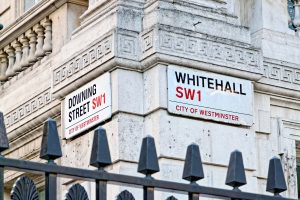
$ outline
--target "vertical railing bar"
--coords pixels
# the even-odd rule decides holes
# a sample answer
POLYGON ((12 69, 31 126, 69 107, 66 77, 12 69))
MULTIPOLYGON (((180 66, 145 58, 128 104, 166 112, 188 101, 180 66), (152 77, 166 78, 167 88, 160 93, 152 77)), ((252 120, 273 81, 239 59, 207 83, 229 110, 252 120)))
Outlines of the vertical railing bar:
MULTIPOLYGON (((150 180, 153 179, 152 174, 153 174, 160 171, 159 169, 159 165, 158 160, 156 149, 154 138, 150 136, 146 136, 148 137, 143 138, 138 165, 138 172, 144 174, 146 179, 150 180)), ((150 186, 151 187, 144 187, 143 190, 143 194, 144 200, 154 200, 154 187, 150 186)))
POLYGON ((96 200, 107 200, 107 181, 97 180, 96 181, 96 200))
MULTIPOLYGON (((50 118, 45 122, 44 126, 42 139, 42 143, 40 153, 40 158, 48 161, 48 165, 50 166, 54 166, 56 165, 55 160, 62 157, 62 153, 61 148, 59 135, 58 133, 56 121, 50 118)), ((48 200, 56 200, 57 198, 57 174, 53 173, 47 173, 46 171, 45 176, 45 199, 48 200)))
MULTIPOLYGON (((198 186, 197 181, 202 179, 204 178, 204 174, 203 169, 199 146, 197 144, 193 143, 194 144, 189 145, 187 149, 184 166, 183 175, 183 179, 190 181, 190 184, 193 185, 198 186)), ((191 200, 199 200, 199 193, 189 193, 188 195, 188 199, 191 200)))
POLYGON ((196 193, 189 193, 189 198, 187 199, 192 200, 199 200, 199 198, 200 194, 196 193))
POLYGON ((144 200, 154 200, 154 187, 145 187, 144 186, 143 191, 144 200))
POLYGON ((4 167, 2 166, 0 166, 0 200, 4 200, 4 167))
MULTIPOLYGON (((4 120, 4 116, 2 112, 0 112, 0 157, 4 157, 2 153, 4 151, 8 149, 9 149, 9 143, 8 139, 5 125, 4 120)), ((0 166, 0 200, 4 200, 4 166, 0 166)))
POLYGON ((56 200, 57 194, 57 176, 56 174, 52 174, 46 173, 45 176, 45 199, 48 200, 56 200))
MULTIPOLYGON (((106 130, 101 127, 98 127, 94 132, 94 136, 93 140, 91 156, 90 161, 90 165, 95 167, 99 169, 97 171, 106 173, 107 172, 103 169, 106 167, 112 164, 109 147, 108 141, 106 133, 106 130)), ((95 180, 96 184, 96 200, 106 200, 107 198, 107 181, 99 180, 95 180)))

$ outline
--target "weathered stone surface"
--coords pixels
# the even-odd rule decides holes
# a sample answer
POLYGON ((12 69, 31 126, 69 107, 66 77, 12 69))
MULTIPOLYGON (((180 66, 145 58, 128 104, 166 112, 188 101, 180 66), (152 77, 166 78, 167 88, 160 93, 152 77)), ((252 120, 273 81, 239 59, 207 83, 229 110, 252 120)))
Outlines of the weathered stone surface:
POLYGON ((131 71, 119 69, 116 70, 111 73, 112 80, 112 107, 112 111, 113 113, 118 112, 123 112, 132 113, 136 114, 141 115, 144 113, 143 103, 144 99, 143 92, 143 87, 140 86, 143 85, 143 74, 138 72, 131 71))
POLYGON ((145 118, 145 133, 152 133, 157 142, 158 155, 162 157, 171 157, 184 159, 186 148, 190 143, 194 142, 199 145, 201 153, 202 161, 205 163, 213 163, 223 165, 227 165, 230 154, 233 150, 238 149, 243 153, 245 168, 254 170, 256 168, 255 155, 256 150, 250 147, 255 146, 255 135, 253 131, 246 128, 223 125, 220 124, 216 127, 214 123, 199 120, 184 118, 177 116, 170 116, 167 111, 161 110, 149 115, 145 118))
MULTIPOLYGON (((155 138, 161 172, 153 176, 157 178, 182 182, 183 161, 187 146, 193 142, 199 145, 204 168, 205 178, 198 182, 202 185, 231 189, 225 185, 226 172, 230 153, 237 148, 243 153, 246 176, 248 184, 240 188, 244 191, 265 193, 268 164, 268 160, 275 155, 281 156, 288 186, 286 194, 290 197, 297 197, 297 187, 295 171, 297 154, 297 143, 300 139, 299 66, 300 61, 299 38, 294 32, 288 29, 288 19, 286 1, 242 0, 186 0, 176 1, 154 0, 149 1, 139 0, 95 0, 85 1, 77 0, 72 3, 62 4, 63 0, 58 0, 54 6, 45 0, 12 26, 0 33, 0 51, 15 40, 24 33, 29 33, 32 26, 35 32, 39 22, 44 23, 47 16, 52 20, 53 53, 16 75, 0 86, 0 109, 4 113, 10 148, 6 153, 7 157, 37 160, 41 141, 42 123, 48 116, 55 116, 58 122, 60 138, 64 137, 62 119, 61 103, 66 95, 88 82, 106 72, 111 72, 112 94, 112 118, 101 124, 107 131, 113 165, 105 167, 112 172, 138 176, 137 166, 142 138, 149 134, 155 138), (167 69, 169 65, 187 67, 245 79, 254 82, 254 124, 249 128, 173 115, 167 112, 168 102, 167 69)), ((93 134, 93 129, 69 140, 62 140, 63 156, 59 162, 63 165, 95 169, 89 165, 93 134)), ((108 185, 108 199, 115 199, 120 192, 126 189, 132 193, 136 199, 142 199, 142 188, 132 188, 108 185)), ((94 183, 82 183, 90 197, 95 194, 94 183)), ((9 182, 19 176, 19 172, 6 172, 6 177, 9 182)), ((10 12, 15 9, 14 2, 8 1, 0 5, 0 14, 6 5, 11 5, 10 12)), ((155 198, 165 199, 172 194, 157 192, 155 198)), ((63 185, 60 190, 59 199, 68 187, 63 185)), ((7 12, 2 19, 6 25, 9 21, 7 12)), ((187 198, 179 194, 173 194, 178 199, 187 198)), ((62 184, 70 184, 69 180, 61 179, 62 184)))

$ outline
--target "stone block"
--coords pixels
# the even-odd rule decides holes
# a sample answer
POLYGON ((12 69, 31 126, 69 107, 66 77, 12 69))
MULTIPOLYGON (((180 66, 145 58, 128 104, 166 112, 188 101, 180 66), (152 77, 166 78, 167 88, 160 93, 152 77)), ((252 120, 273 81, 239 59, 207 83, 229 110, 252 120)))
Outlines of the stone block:
POLYGON ((112 113, 121 112, 133 113, 143 115, 143 102, 144 98, 143 93, 143 77, 142 73, 127 70, 117 69, 111 73, 112 93, 112 113))
POLYGON ((254 110, 255 127, 255 131, 265 133, 270 133, 270 110, 270 97, 266 95, 257 93, 255 93, 254 98, 254 110))
POLYGON ((167 66, 163 65, 158 65, 146 71, 143 76, 144 86, 144 113, 149 113, 154 111, 160 108, 167 108, 167 66))
POLYGON ((256 136, 256 142, 257 162, 257 167, 256 176, 262 178, 267 178, 268 173, 268 169, 269 161, 272 157, 278 155, 277 152, 277 141, 275 137, 271 141, 271 138, 263 134, 257 133, 256 136))
POLYGON ((229 162, 230 153, 236 149, 240 150, 243 154, 245 168, 250 169, 256 169, 256 160, 255 149, 252 148, 255 144, 255 135, 252 129, 235 126, 231 126, 219 124, 217 125, 214 123, 202 120, 185 118, 178 116, 169 115, 165 110, 160 110, 145 117, 145 134, 152 133, 156 141, 156 145, 159 157, 170 157, 178 159, 184 159, 187 146, 193 142, 199 145, 203 162, 216 164, 226 166, 229 162))
MULTIPOLYGON (((115 115, 111 120, 103 125, 106 130, 110 151, 111 157, 113 163, 119 160, 123 160, 133 162, 138 162, 141 144, 143 136, 143 118, 139 116, 136 116, 129 114, 118 113, 120 114, 115 115)), ((61 159, 62 165, 89 168, 95 169, 89 165, 90 161, 91 150, 93 139, 94 132, 92 129, 91 131, 83 133, 79 136, 63 142, 63 158, 61 159)))

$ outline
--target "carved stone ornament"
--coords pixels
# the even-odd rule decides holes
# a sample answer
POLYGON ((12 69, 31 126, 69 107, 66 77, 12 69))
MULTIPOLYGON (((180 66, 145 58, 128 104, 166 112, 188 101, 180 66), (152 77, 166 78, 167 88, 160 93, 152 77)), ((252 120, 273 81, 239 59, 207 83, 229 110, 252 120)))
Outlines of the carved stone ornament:
POLYGON ((37 200, 39 199, 39 195, 35 185, 33 181, 28 177, 24 176, 25 177, 20 177, 15 183, 11 192, 11 200, 37 200))
POLYGON ((125 190, 123 191, 117 196, 117 200, 135 200, 134 196, 129 192, 129 191, 125 190))
POLYGON ((66 195, 65 200, 89 200, 86 190, 79 184, 76 184, 71 187, 66 195))

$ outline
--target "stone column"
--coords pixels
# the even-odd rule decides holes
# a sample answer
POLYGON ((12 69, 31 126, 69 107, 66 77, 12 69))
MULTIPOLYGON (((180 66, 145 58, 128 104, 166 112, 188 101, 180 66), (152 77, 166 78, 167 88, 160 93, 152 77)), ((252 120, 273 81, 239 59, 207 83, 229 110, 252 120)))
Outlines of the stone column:
POLYGON ((14 64, 15 60, 15 51, 10 44, 9 47, 8 45, 5 49, 6 54, 7 52, 8 58, 8 67, 6 71, 6 76, 9 78, 13 77, 15 74, 14 70, 13 69, 14 64))
POLYGON ((40 24, 39 24, 35 27, 35 31, 37 34, 37 43, 35 55, 39 61, 40 60, 41 60, 45 54, 44 49, 43 51, 44 41, 44 27, 40 24))
POLYGON ((7 80, 6 72, 7 68, 7 57, 6 53, 2 50, 0 50, 0 81, 3 82, 7 80))
POLYGON ((45 33, 45 37, 43 49, 46 55, 49 55, 52 51, 52 24, 51 20, 47 17, 45 22, 44 23, 45 33))
POLYGON ((22 44, 22 54, 21 65, 20 63, 21 67, 21 68, 25 68, 29 66, 28 58, 29 54, 29 39, 24 35, 26 34, 23 34, 20 40, 20 41, 22 44))
POLYGON ((28 60, 28 61, 30 64, 34 64, 37 60, 37 57, 35 55, 36 49, 37 39, 36 34, 31 28, 28 35, 30 47, 30 50, 28 60))
POLYGON ((18 72, 22 71, 21 64, 20 66, 22 55, 22 45, 17 38, 12 44, 12 45, 15 50, 15 62, 13 68, 14 72, 18 72))

